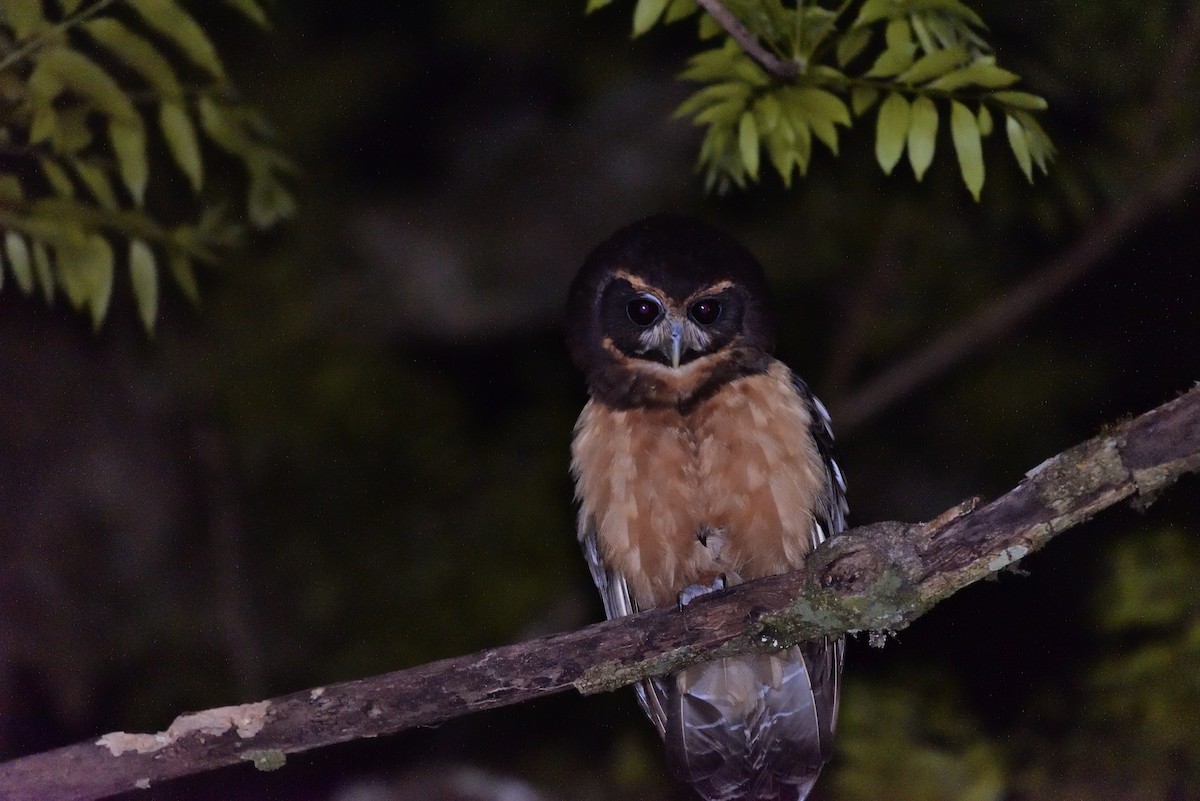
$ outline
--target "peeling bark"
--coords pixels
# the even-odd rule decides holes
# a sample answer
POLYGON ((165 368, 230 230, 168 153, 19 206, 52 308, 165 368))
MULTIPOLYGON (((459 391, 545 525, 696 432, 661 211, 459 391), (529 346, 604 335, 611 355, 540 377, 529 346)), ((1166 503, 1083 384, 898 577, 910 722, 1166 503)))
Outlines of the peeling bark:
POLYGON ((1200 470, 1200 387, 1171 402, 1123 423, 1033 468, 1015 488, 985 506, 969 500, 928 523, 883 522, 846 531, 814 550, 804 569, 703 596, 681 611, 659 610, 366 679, 307 690, 256 703, 180 716, 166 731, 156 734, 110 733, 101 738, 0 764, 0 797, 8 801, 86 801, 247 760, 263 771, 281 767, 286 754, 441 722, 467 713, 517 703, 573 688, 584 693, 603 692, 711 658, 785 646, 799 640, 856 631, 901 630, 940 601, 968 585, 1009 566, 1063 532, 1123 499, 1145 505, 1185 473, 1200 470))

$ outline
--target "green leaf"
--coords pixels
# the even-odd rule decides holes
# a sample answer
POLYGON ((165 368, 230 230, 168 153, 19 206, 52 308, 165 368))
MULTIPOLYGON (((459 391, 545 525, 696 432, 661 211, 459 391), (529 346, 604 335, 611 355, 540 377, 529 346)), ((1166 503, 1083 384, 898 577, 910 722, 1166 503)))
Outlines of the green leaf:
POLYGON ((0 13, 11 29, 15 38, 19 42, 27 39, 49 25, 43 13, 41 0, 5 0, 0 6, 0 13))
POLYGON ((966 62, 969 57, 968 53, 960 47, 937 50, 919 59, 909 68, 897 76, 897 81, 908 84, 917 84, 942 75, 966 62))
MULTIPOLYGON (((229 6, 260 27, 265 30, 271 28, 269 19, 260 5, 254 0, 224 0, 225 4, 229 6)), ((602 2, 607 2, 610 0, 602 0, 602 2)), ((589 7, 592 2, 589 0, 589 7)))
POLYGON ((33 291, 34 280, 28 244, 23 236, 12 231, 8 231, 5 235, 5 251, 12 274, 23 294, 28 295, 33 291))
POLYGON ((1032 162, 1028 141, 1025 130, 1015 118, 1008 114, 1006 118, 1006 130, 1009 143, 1020 168, 1029 182, 1033 183, 1032 162))
POLYGON ((913 60, 916 50, 916 44, 910 44, 897 48, 891 48, 882 52, 871 68, 863 77, 876 77, 885 78, 900 74, 908 69, 913 64, 913 60))
POLYGON ((1027 112, 1016 110, 1011 113, 1020 123, 1025 130, 1031 156, 1043 174, 1048 173, 1048 162, 1054 157, 1055 149, 1050 139, 1035 118, 1027 112))
POLYGON ((753 112, 760 132, 767 133, 774 130, 778 125, 782 116, 780 101, 773 95, 764 95, 756 100, 753 105, 753 112))
POLYGON ((878 99, 880 92, 873 87, 861 86, 855 86, 851 92, 851 107, 855 116, 862 116, 878 99))
POLYGON ((765 142, 768 154, 773 165, 786 187, 791 187, 792 174, 796 166, 795 132, 787 118, 781 118, 781 122, 766 138, 765 142))
POLYGON ((936 137, 938 125, 938 113, 934 103, 929 97, 918 96, 911 105, 910 125, 907 137, 907 150, 910 163, 917 181, 921 181, 933 158, 936 147, 936 137))
POLYGON ((670 0, 638 0, 633 15, 633 33, 635 37, 644 34, 659 20, 670 0))
POLYGON ((261 163, 248 163, 250 178, 248 193, 248 212, 251 222, 260 229, 268 228, 283 219, 293 216, 297 208, 295 200, 282 184, 267 164, 261 163))
POLYGON ((1010 85, 1019 80, 1019 76, 1013 73, 985 60, 980 60, 958 70, 949 73, 931 82, 928 86, 932 89, 949 92, 967 85, 974 85, 986 88, 998 88, 1010 85))
POLYGON ((195 307, 200 306, 200 295, 198 285, 190 258, 180 252, 170 252, 167 259, 172 276, 188 301, 195 307))
POLYGON ((973 197, 978 203, 984 182, 984 164, 982 156, 980 133, 976 116, 964 105, 957 101, 951 101, 951 132, 963 180, 973 197))
POLYGON ((748 111, 742 114, 739 124, 738 142, 741 159, 747 173, 752 177, 757 178, 759 165, 759 137, 756 123, 753 114, 748 111))
POLYGON ((676 118, 690 116, 710 105, 734 99, 743 104, 748 100, 752 90, 748 85, 739 81, 729 81, 708 86, 696 92, 679 106, 672 115, 676 118))
POLYGON ((885 173, 890 175, 903 153, 910 122, 910 105, 904 97, 894 91, 883 102, 878 113, 876 143, 876 158, 885 173))
POLYGON ((981 136, 986 137, 990 135, 993 129, 993 120, 990 111, 985 105, 981 104, 977 116, 977 120, 979 127, 981 136))
POLYGON ((173 0, 127 0, 127 5, 131 7, 155 30, 171 40, 196 64, 218 78, 223 78, 225 73, 215 48, 200 25, 180 6, 173 0))
POLYGON ((111 183, 105 170, 90 162, 78 160, 73 162, 73 166, 77 174, 101 207, 110 211, 115 211, 120 207, 111 183))
POLYGON ((159 294, 157 267, 153 251, 145 242, 139 239, 132 239, 130 243, 129 258, 129 265, 132 287, 139 314, 144 327, 148 333, 153 333, 157 317, 159 294))
POLYGON ((171 64, 150 42, 130 30, 114 18, 103 17, 91 19, 83 24, 84 30, 103 47, 135 71, 151 86, 162 95, 173 98, 181 97, 182 91, 171 64))
POLYGON ((1043 97, 1020 91, 997 91, 992 94, 993 99, 1012 107, 1029 110, 1045 110, 1049 107, 1047 102, 1043 97))
POLYGON ((59 80, 62 86, 85 98, 111 119, 124 122, 138 118, 131 100, 115 79, 87 56, 66 47, 59 46, 46 49, 40 55, 38 69, 45 70, 59 80))
POLYGON ((888 18, 902 12, 897 6, 896 0, 866 0, 852 26, 857 27, 864 26, 877 21, 888 18))
POLYGON ((885 30, 886 49, 903 49, 912 43, 912 30, 906 17, 900 16, 890 19, 885 30))
POLYGON ((914 33, 921 46, 922 51, 930 55, 938 49, 935 45, 921 15, 914 15, 911 17, 911 21, 914 33))
POLYGON ((666 11, 664 18, 664 24, 670 24, 690 16, 699 9, 694 0, 672 0, 666 11))
POLYGON ((109 137, 116 155, 119 172, 123 182, 139 207, 143 202, 148 176, 148 169, 145 133, 140 117, 135 117, 133 121, 128 122, 112 120, 109 125, 109 137))
POLYGON ((853 28, 839 38, 836 48, 836 54, 837 62, 840 66, 844 67, 856 58, 869 44, 872 34, 870 28, 853 28))
POLYGON ((74 185, 66 171, 54 160, 43 156, 38 160, 42 171, 55 193, 60 196, 69 198, 74 197, 74 185))
POLYGON ((29 133, 30 144, 39 144, 51 140, 58 130, 58 115, 53 106, 47 105, 38 107, 34 110, 29 133))
POLYGON ((810 87, 806 87, 791 91, 792 100, 804 111, 804 116, 814 135, 828 147, 836 155, 838 151, 838 142, 836 124, 849 126, 851 122, 849 110, 839 98, 827 91, 810 87))
POLYGON ((591 13, 610 4, 613 0, 587 0, 585 11, 585 13, 591 13))
POLYGON ((114 269, 114 256, 110 245, 103 237, 94 234, 87 237, 86 244, 78 253, 80 260, 77 268, 85 273, 86 295, 85 302, 89 310, 94 328, 98 329, 106 316, 111 300, 114 269))
POLYGON ((35 240, 32 247, 35 273, 47 304, 52 304, 54 297, 54 279, 49 256, 45 244, 35 240))
POLYGON ((159 122, 170 151, 176 162, 187 177, 194 191, 199 193, 203 182, 203 167, 200 147, 193 122, 182 104, 174 101, 165 101, 161 104, 159 122))

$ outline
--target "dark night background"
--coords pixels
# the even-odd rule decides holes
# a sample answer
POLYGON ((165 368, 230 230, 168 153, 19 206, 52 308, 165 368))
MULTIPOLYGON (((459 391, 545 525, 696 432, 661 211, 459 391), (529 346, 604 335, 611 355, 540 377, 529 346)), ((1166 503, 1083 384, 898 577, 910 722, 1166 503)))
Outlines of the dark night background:
MULTIPOLYGON (((630 1, 585 17, 583 1, 279 3, 270 34, 243 25, 211 30, 236 81, 277 126, 279 146, 299 163, 299 215, 202 275, 203 307, 195 312, 170 287, 156 337, 142 333, 126 286, 99 335, 71 311, 3 291, 0 307, 0 759, 119 731, 160 731, 177 713, 269 697, 585 625, 603 616, 575 542, 567 443, 586 394, 562 344, 558 318, 568 282, 589 248, 620 225, 662 209, 695 213, 737 234, 767 266, 781 322, 779 353, 831 407, 855 523, 926 519, 968 496, 1001 493, 1037 464, 1112 422, 1165 402, 1200 377, 1198 76, 1200 9, 1195 2, 976 2, 1000 57, 1052 104, 1043 119, 1060 152, 1049 177, 1028 186, 997 134, 985 141, 988 181, 978 206, 962 186, 944 130, 930 174, 918 185, 905 164, 887 178, 873 161, 873 118, 854 127, 837 158, 818 146, 809 175, 789 192, 770 179, 748 191, 707 197, 693 168, 699 131, 669 115, 690 90, 673 78, 697 44, 690 23, 629 41, 630 1), (894 367, 918 375, 928 343, 1027 284, 1047 302, 895 398, 871 379, 894 367), (1056 269, 1073 258, 1083 265, 1059 292, 1052 285, 1056 269)), ((1145 514, 1122 506, 1063 536, 1012 573, 959 594, 879 649, 851 641, 837 755, 812 797, 817 801, 1180 800, 1200 797, 1200 482, 1182 480, 1145 514)), ((399 735, 290 757, 284 770, 264 775, 243 766, 160 786, 129 798, 369 801, 420 799, 689 799, 666 774, 657 744, 630 691, 590 698, 567 695, 399 735)))

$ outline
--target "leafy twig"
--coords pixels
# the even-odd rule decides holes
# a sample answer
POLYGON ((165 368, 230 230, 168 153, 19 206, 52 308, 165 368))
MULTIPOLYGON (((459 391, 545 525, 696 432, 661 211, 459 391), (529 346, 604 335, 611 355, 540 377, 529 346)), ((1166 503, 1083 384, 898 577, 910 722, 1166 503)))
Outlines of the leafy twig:
POLYGON ((781 58, 767 50, 757 39, 720 0, 696 0, 697 4, 703 8, 730 36, 750 57, 769 73, 785 81, 793 80, 799 75, 804 66, 802 61, 781 58))

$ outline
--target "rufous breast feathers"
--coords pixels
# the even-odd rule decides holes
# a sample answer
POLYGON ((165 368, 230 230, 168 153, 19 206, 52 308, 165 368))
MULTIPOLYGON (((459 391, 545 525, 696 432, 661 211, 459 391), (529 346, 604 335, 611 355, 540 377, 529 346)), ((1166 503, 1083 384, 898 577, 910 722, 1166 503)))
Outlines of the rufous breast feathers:
POLYGON ((582 521, 593 521, 603 563, 626 579, 633 601, 642 609, 673 604, 681 590, 693 583, 707 584, 723 573, 731 584, 798 568, 813 546, 814 507, 829 479, 810 431, 812 412, 792 384, 791 375, 783 364, 775 361, 767 372, 736 379, 686 413, 672 407, 615 409, 594 400, 587 404, 575 428, 572 465, 582 521))

